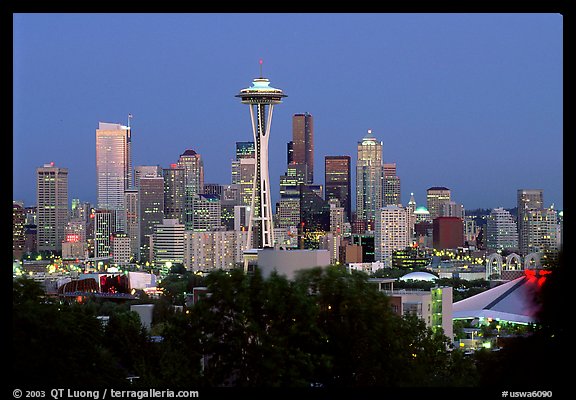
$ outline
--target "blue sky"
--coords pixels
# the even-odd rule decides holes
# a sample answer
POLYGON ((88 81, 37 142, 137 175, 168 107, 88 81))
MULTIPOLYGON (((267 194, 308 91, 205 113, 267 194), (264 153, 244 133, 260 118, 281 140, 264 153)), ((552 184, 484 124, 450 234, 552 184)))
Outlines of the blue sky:
POLYGON ((234 158, 235 142, 252 140, 248 108, 233 96, 259 76, 259 59, 263 59, 264 76, 289 96, 275 108, 270 141, 270 165, 274 203, 278 198, 278 181, 286 166, 286 144, 291 138, 292 114, 310 112, 315 118, 315 183, 324 184, 324 155, 351 155, 355 168, 356 144, 370 128, 383 145, 383 162, 396 162, 402 188, 402 201, 405 205, 413 191, 418 204, 423 205, 428 186, 446 186, 452 190, 452 198, 467 208, 515 207, 517 188, 543 188, 545 204, 562 208, 563 184, 563 19, 557 14, 107 14, 13 14, 13 105, 13 198, 35 205, 35 169, 50 161, 69 170, 69 197, 94 202, 96 198, 95 131, 99 122, 126 123, 128 113, 133 113, 133 165, 171 165, 187 147, 203 155, 206 182, 230 184, 230 161, 234 158))

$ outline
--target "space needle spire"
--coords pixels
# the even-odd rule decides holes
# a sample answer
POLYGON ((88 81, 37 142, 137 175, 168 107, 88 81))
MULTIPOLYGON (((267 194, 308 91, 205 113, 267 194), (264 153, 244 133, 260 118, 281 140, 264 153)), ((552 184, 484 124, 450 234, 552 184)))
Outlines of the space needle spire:
POLYGON ((268 145, 274 105, 282 103, 282 97, 287 97, 282 90, 271 87, 269 80, 262 76, 262 60, 260 60, 260 77, 253 80, 251 87, 242 90, 235 97, 241 98, 241 103, 250 105, 250 114, 254 139, 256 163, 252 197, 249 217, 247 249, 273 247, 274 243, 272 212, 268 159, 268 145))

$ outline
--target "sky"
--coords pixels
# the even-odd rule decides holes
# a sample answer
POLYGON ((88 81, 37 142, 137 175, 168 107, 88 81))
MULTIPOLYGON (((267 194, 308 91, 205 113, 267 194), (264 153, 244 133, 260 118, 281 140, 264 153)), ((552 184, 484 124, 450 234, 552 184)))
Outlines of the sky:
POLYGON ((270 141, 270 172, 273 205, 279 198, 279 177, 286 171, 286 143, 292 139, 292 115, 307 112, 314 116, 315 183, 324 184, 324 156, 349 155, 352 159, 352 180, 354 185, 358 141, 370 130, 383 144, 383 162, 396 164, 401 183, 401 201, 405 206, 413 192, 418 205, 425 205, 427 188, 440 185, 451 189, 452 199, 468 209, 516 206, 517 189, 543 189, 545 206, 563 208, 563 15, 527 13, 513 14, 400 14, 370 13, 178 14, 14 13, 13 18, 13 199, 36 205, 36 169, 49 162, 69 170, 69 197, 96 203, 95 134, 99 122, 127 124, 127 115, 131 113, 133 165, 171 166, 187 148, 200 153, 204 161, 206 183, 231 183, 231 161, 235 156, 235 142, 252 140, 249 110, 235 95, 260 75, 259 59, 263 59, 263 75, 288 96, 274 109, 270 141))

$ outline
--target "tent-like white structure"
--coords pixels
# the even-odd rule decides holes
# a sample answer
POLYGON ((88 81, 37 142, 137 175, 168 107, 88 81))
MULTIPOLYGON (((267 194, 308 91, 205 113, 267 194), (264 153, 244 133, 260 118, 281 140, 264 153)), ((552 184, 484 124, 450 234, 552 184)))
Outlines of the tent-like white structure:
POLYGON ((537 293, 545 278, 544 276, 539 276, 532 269, 531 272, 523 276, 478 294, 457 302, 453 304, 453 319, 488 318, 518 323, 533 323, 537 322, 537 316, 540 306, 536 300, 537 293))

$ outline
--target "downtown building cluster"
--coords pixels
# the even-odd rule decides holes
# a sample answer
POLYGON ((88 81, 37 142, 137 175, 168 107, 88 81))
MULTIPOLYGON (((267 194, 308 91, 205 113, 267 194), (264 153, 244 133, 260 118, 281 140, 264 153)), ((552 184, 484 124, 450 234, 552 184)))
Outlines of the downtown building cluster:
MULTIPOLYGON (((272 214, 268 186, 264 193, 258 183, 264 162, 254 141, 235 142, 236 156, 230 163, 231 183, 205 183, 203 158, 198 150, 186 149, 169 166, 149 165, 133 165, 131 114, 127 124, 100 122, 95 132, 97 201, 95 205, 73 198, 69 210, 68 169, 49 163, 37 168, 37 201, 35 207, 13 202, 13 255, 16 260, 36 252, 53 252, 62 256, 63 263, 101 263, 118 266, 143 265, 161 266, 180 264, 191 271, 209 271, 215 268, 232 268, 244 262, 244 251, 252 248, 273 247, 283 249, 327 249, 333 264, 370 264, 369 269, 417 264, 431 261, 423 255, 442 250, 475 250, 516 252, 523 256, 536 252, 552 254, 561 249, 561 213, 544 205, 543 190, 518 188, 517 217, 502 208, 496 208, 487 216, 485 226, 479 229, 476 216, 466 215, 464 206, 454 201, 451 190, 440 185, 426 189, 426 206, 418 206, 413 195, 405 205, 401 198, 401 184, 396 162, 385 162, 382 143, 370 130, 358 141, 355 162, 355 182, 353 186, 352 155, 325 155, 323 183, 315 173, 314 140, 314 116, 306 112, 292 115, 292 140, 286 144, 286 172, 280 177, 279 196, 273 215, 261 217, 256 213, 272 214), (251 222, 271 218, 267 225, 251 226, 251 222), (352 190, 355 190, 355 207, 352 207, 352 190)), ((244 103, 253 105, 249 88, 240 93, 244 103)), ((269 91, 267 80, 261 78, 254 83, 269 91)))

